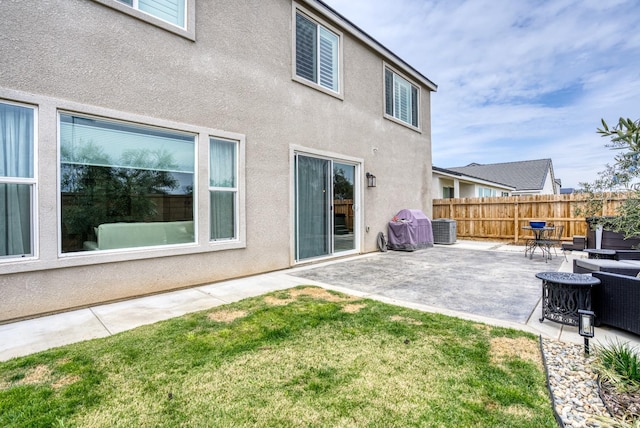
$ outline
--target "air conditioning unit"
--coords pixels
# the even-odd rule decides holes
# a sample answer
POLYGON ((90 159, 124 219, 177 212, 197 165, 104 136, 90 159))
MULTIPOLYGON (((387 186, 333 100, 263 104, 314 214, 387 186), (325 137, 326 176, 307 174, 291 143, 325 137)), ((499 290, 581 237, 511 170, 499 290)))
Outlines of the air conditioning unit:
POLYGON ((449 219, 436 219, 432 221, 432 228, 434 239, 434 243, 439 244, 454 244, 456 241, 457 228, 455 220, 449 219))

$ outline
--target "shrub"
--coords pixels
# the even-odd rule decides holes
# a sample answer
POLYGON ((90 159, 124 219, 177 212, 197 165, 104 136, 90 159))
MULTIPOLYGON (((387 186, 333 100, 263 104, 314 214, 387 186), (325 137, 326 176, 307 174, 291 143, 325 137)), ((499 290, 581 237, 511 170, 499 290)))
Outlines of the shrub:
POLYGON ((640 390, 640 357, 636 348, 625 342, 611 342, 606 346, 597 348, 595 354, 598 371, 612 382, 621 390, 632 391, 636 391, 640 390))

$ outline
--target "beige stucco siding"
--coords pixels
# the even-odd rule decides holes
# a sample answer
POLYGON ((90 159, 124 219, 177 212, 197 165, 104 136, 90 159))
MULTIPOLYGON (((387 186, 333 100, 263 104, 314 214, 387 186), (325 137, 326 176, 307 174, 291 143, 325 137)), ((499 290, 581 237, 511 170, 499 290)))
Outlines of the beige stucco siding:
POLYGON ((420 132, 384 118, 383 95, 383 65, 392 61, 355 38, 338 23, 331 23, 343 33, 343 98, 332 96, 292 80, 292 2, 287 0, 243 1, 196 1, 195 42, 166 31, 91 0, 0 2, 3 29, 0 36, 0 98, 37 106, 38 221, 37 258, 27 261, 0 261, 0 322, 109 301, 286 268, 292 265, 292 146, 362 160, 360 252, 376 251, 376 232, 385 231, 388 220, 402 208, 418 208, 431 217, 431 183, 430 90, 420 85, 420 132), (145 252, 133 250, 104 254, 58 254, 59 230, 57 112, 62 110, 152 124, 204 135, 216 133, 241 140, 244 148, 244 182, 241 242, 219 247, 208 243, 208 188, 207 139, 197 142, 197 210, 198 244, 177 250, 160 248, 145 252), (366 189, 365 170, 377 175, 377 188, 366 189))

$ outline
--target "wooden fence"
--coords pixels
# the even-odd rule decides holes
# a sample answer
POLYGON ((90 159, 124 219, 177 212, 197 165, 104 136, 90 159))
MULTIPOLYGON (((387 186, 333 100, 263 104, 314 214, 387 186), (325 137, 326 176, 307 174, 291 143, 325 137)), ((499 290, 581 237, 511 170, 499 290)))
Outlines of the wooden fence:
MULTIPOLYGON (((455 220, 457 224, 457 238, 470 239, 481 239, 521 243, 532 236, 530 232, 521 228, 528 225, 529 221, 542 220, 557 226, 564 225, 563 241, 571 241, 574 235, 586 236, 588 227, 584 217, 575 215, 576 209, 585 205, 586 194, 571 194, 567 195, 541 195, 477 198, 433 199, 433 219, 446 218, 455 220)), ((602 215, 615 215, 616 209, 626 197, 624 194, 610 194, 604 205, 602 215)))
POLYGON ((354 220, 353 199, 343 199, 341 200, 337 199, 333 201, 334 205, 334 215, 340 215, 344 216, 346 226, 350 232, 353 232, 354 220))

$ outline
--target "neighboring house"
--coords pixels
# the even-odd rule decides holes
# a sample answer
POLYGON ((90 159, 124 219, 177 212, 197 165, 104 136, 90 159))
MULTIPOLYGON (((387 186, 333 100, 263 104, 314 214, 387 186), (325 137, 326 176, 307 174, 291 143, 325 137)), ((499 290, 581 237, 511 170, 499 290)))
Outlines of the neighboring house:
POLYGON ((490 164, 479 164, 475 163, 462 167, 441 168, 433 167, 433 189, 434 199, 436 195, 436 189, 439 189, 437 194, 444 198, 449 197, 513 196, 518 195, 560 194, 560 181, 554 177, 552 159, 533 160, 490 164), (453 190, 442 190, 448 184, 453 190), (456 192, 456 182, 460 188, 460 192, 456 192), (436 177, 442 184, 436 184, 436 177))
POLYGON ((572 194, 576 193, 576 189, 574 188, 561 188, 560 190, 560 194, 572 194))
POLYGON ((376 251, 376 236, 399 209, 420 209, 431 216, 431 147, 430 98, 435 84, 319 0, 267 0, 256 2, 176 0, 63 0, 1 2, 2 28, 0 51, 0 322, 286 268, 311 261, 376 251), (376 187, 368 187, 367 175, 376 177, 376 187))
POLYGON ((502 183, 498 183, 466 175, 462 173, 447 169, 432 166, 432 194, 434 199, 487 197, 504 196, 509 196, 516 188, 502 183))

